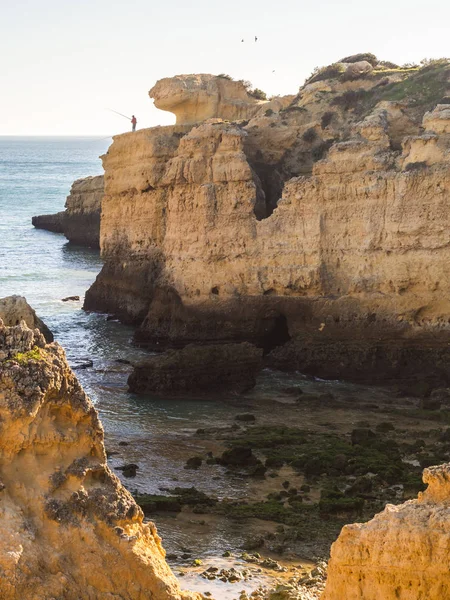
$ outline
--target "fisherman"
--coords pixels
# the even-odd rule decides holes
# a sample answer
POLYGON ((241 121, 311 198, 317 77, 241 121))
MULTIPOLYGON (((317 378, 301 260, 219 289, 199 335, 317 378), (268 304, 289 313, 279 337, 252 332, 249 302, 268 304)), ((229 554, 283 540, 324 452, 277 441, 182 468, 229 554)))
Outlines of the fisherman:
POLYGON ((135 116, 133 114, 131 120, 132 128, 133 133, 136 129, 137 120, 135 116))

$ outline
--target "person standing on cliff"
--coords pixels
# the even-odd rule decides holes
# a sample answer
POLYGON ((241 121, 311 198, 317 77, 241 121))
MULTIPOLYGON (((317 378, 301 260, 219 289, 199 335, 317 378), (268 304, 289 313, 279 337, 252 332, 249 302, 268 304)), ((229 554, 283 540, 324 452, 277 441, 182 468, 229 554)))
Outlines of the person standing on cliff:
POLYGON ((132 127, 132 131, 133 133, 136 129, 137 120, 135 116, 133 114, 132 117, 131 121, 132 127))

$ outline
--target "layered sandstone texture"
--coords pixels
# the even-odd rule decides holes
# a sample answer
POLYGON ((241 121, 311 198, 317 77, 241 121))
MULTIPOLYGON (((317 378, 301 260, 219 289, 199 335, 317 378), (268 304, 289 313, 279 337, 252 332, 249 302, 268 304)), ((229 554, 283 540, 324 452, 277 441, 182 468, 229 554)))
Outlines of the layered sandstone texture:
POLYGON ((256 384, 256 376, 262 365, 262 350, 248 343, 235 344, 209 345, 202 346, 191 344, 180 350, 170 350, 164 353, 152 356, 145 361, 135 367, 128 380, 130 391, 141 394, 150 392, 171 393, 206 393, 226 391, 234 391, 240 393, 251 389, 256 384))
POLYGON ((149 599, 178 600, 185 597, 165 561, 160 539, 152 522, 143 524, 143 513, 107 466, 103 438, 103 431, 96 412, 68 365, 64 351, 57 343, 47 345, 40 331, 29 329, 23 322, 9 328, 0 321, 0 597, 4 600, 80 600, 145 600, 149 599))
POLYGON ((322 600, 450 600, 450 463, 426 469, 423 478, 428 487, 418 498, 399 506, 389 505, 369 523, 346 525, 331 550, 331 559, 328 566, 328 578, 322 600))
POLYGON ((17 325, 23 320, 30 329, 38 329, 44 336, 47 342, 53 342, 53 334, 43 321, 37 316, 35 311, 28 303, 24 297, 18 295, 0 298, 0 318, 5 326, 13 326, 17 325))
POLYGON ((189 124, 155 128, 117 136, 104 158, 105 182, 101 228, 101 247, 106 266, 86 296, 86 308, 107 311, 139 326, 138 341, 154 349, 195 343, 250 342, 262 347, 274 365, 335 377, 382 379, 413 375, 428 370, 447 380, 450 374, 449 276, 450 118, 447 94, 450 66, 446 61, 408 70, 362 65, 363 55, 316 72, 293 99, 280 99, 260 108, 251 120, 229 122, 215 117, 197 125, 189 124))
POLYGON ((243 81, 233 81, 227 77, 215 76, 207 74, 194 74, 190 75, 181 75, 160 80, 156 84, 149 92, 150 97, 154 100, 154 105, 158 108, 175 114, 177 124, 195 124, 211 118, 219 118, 229 120, 246 119, 255 115, 263 102, 251 96, 243 81))
POLYGON ((99 247, 101 204, 104 191, 104 179, 102 174, 77 180, 73 183, 65 204, 65 210, 54 215, 40 215, 32 218, 32 224, 36 227, 59 233, 63 233, 70 243, 95 248, 99 247))

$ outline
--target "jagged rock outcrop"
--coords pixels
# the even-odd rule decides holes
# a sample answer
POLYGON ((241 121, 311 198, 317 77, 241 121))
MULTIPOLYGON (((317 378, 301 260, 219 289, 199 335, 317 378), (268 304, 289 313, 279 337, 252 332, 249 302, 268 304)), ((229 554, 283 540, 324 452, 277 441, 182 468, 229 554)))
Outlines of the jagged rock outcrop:
POLYGON ((38 329, 44 336, 45 340, 49 343, 53 341, 53 334, 47 326, 36 314, 33 308, 29 305, 24 297, 15 295, 3 298, 0 298, 0 318, 6 326, 13 326, 17 325, 23 320, 30 329, 38 329))
POLYGON ((33 226, 39 229, 44 229, 51 232, 56 233, 64 233, 64 222, 65 210, 54 214, 40 215, 32 217, 32 222, 33 226))
POLYGON ((106 265, 86 296, 85 308, 110 312, 140 326, 136 336, 139 342, 155 349, 194 343, 252 342, 263 348, 273 366, 294 368, 328 377, 380 380, 415 376, 426 371, 447 382, 450 376, 449 278, 447 273, 450 187, 448 105, 437 103, 446 88, 450 65, 446 63, 416 71, 374 70, 357 80, 336 76, 306 84, 288 107, 260 111, 249 121, 229 123, 215 118, 201 124, 154 128, 116 137, 104 159, 105 189, 101 229, 101 246, 106 265), (432 88, 434 96, 420 94, 432 88), (415 88, 418 96, 407 96, 415 88))
POLYGON ((189 393, 227 391, 243 392, 253 388, 256 382, 256 375, 262 365, 262 351, 249 343, 202 346, 191 344, 180 350, 170 350, 162 354, 154 355, 135 367, 128 380, 130 392, 141 393, 157 392, 170 393, 189 393))
POLYGON ((443 600, 450 598, 449 544, 450 536, 450 463, 425 469, 423 480, 429 487, 417 498, 399 506, 389 505, 368 523, 345 525, 338 539, 332 546, 326 587, 321 600, 410 600, 414 599, 443 600))
POLYGON ((39 330, 30 330, 23 322, 13 327, 7 327, 0 321, 0 597, 4 600, 52 600, 56 598, 68 600, 111 600, 120 598, 125 600, 180 600, 185 597, 165 561, 160 539, 153 523, 143 523, 143 513, 107 466, 103 438, 103 431, 96 412, 67 363, 64 351, 57 343, 47 345, 39 330))
POLYGON ((34 216, 31 223, 36 227, 59 233, 64 233, 65 237, 72 243, 93 248, 99 248, 101 205, 104 189, 104 177, 100 175, 76 180, 72 185, 70 193, 66 200, 64 211, 51 215, 34 216))
POLYGON ((228 120, 247 119, 255 115, 261 107, 262 102, 251 96, 243 82, 239 81, 234 81, 226 77, 215 76, 207 74, 194 74, 190 75, 180 75, 159 80, 151 90, 149 94, 157 108, 171 112, 176 115, 176 124, 195 124, 211 118, 219 118, 228 120))

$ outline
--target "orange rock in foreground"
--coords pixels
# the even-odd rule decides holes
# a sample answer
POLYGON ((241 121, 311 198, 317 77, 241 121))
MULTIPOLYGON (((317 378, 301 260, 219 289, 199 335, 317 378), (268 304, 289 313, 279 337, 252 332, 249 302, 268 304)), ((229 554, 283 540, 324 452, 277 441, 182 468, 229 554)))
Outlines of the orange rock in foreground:
POLYGON ((409 501, 399 506, 388 505, 384 511, 365 524, 354 524, 345 526, 336 542, 332 546, 327 583, 321 600, 448 600, 450 596, 450 463, 425 469, 423 478, 428 487, 424 493, 420 493, 418 499, 409 501))

